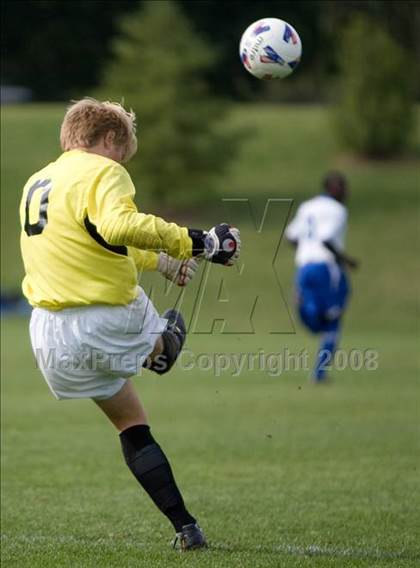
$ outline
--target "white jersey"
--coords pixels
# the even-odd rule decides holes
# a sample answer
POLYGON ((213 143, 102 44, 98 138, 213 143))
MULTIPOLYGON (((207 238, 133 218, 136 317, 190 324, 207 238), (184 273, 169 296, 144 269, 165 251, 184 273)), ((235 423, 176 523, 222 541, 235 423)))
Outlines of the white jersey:
POLYGON ((335 263, 335 258, 332 253, 322 242, 330 241, 338 251, 344 251, 344 245, 347 222, 347 209, 340 203, 327 195, 320 195, 304 202, 300 205, 294 218, 287 227, 285 233, 287 239, 298 242, 295 260, 297 265, 301 266, 309 263, 335 263))

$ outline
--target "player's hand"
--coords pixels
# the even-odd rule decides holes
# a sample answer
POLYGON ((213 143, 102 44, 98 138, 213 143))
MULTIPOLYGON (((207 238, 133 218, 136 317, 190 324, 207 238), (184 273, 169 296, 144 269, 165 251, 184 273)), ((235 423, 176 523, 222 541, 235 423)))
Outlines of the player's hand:
POLYGON ((240 233, 238 229, 225 223, 217 225, 208 231, 204 240, 204 258, 211 262, 227 266, 231 266, 238 260, 241 246, 240 233))
POLYGON ((358 269, 360 265, 360 261, 352 257, 347 257, 346 259, 346 263, 348 267, 352 270, 356 270, 358 269))
POLYGON ((169 256, 165 253, 161 252, 159 255, 157 270, 167 279, 175 283, 181 287, 185 287, 193 278, 198 268, 198 264, 196 260, 192 259, 184 260, 179 260, 169 256))

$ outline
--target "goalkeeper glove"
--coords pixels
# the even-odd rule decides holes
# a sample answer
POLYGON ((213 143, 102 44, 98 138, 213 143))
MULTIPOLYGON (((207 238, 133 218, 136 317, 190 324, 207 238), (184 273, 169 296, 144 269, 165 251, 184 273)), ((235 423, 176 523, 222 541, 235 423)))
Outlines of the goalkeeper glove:
POLYGON ((239 230, 225 223, 216 225, 207 232, 191 229, 189 231, 189 235, 193 242, 193 256, 203 256, 207 261, 227 266, 231 266, 238 260, 241 246, 240 234, 239 230))
POLYGON ((157 269, 165 278, 175 283, 180 287, 184 287, 193 279, 198 267, 198 263, 194 259, 182 260, 178 260, 164 253, 162 251, 159 255, 157 269))

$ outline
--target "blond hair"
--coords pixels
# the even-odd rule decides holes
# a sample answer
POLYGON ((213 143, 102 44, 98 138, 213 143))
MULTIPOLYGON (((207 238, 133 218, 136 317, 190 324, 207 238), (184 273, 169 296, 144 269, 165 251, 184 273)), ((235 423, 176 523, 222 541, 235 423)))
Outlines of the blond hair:
POLYGON ((92 98, 87 97, 77 101, 73 101, 67 110, 61 126, 60 139, 62 150, 66 151, 77 148, 89 148, 95 145, 108 132, 112 130, 115 134, 114 144, 125 147, 124 162, 128 161, 135 153, 137 149, 136 126, 136 119, 135 114, 132 110, 128 111, 119 103, 106 101, 102 102, 92 98))

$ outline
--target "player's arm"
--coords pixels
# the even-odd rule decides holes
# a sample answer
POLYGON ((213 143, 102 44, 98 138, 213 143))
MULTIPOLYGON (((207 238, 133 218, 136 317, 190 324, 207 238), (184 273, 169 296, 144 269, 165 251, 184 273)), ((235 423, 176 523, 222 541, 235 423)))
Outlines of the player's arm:
POLYGON ((301 208, 299 207, 294 218, 292 220, 287 226, 284 233, 286 239, 292 247, 297 247, 299 239, 301 228, 302 223, 301 222, 301 208))
POLYGON ((156 271, 158 268, 159 253, 151 251, 143 250, 130 246, 128 249, 128 253, 133 259, 135 263, 138 272, 149 271, 156 271))
POLYGON ((332 241, 323 241, 323 245, 333 254, 335 258, 337 263, 344 266, 347 266, 352 269, 356 269, 359 267, 360 263, 358 260, 342 251, 337 248, 332 241))
POLYGON ((290 238, 286 235, 286 239, 290 245, 294 248, 296 248, 298 245, 298 241, 299 240, 290 238))
POLYGON ((343 208, 341 212, 336 214, 328 219, 328 222, 325 222, 319 227, 320 237, 324 246, 333 254, 337 263, 352 269, 358 268, 359 262, 351 256, 345 253, 342 246, 340 246, 340 235, 342 235, 346 228, 347 222, 347 211, 343 208))
POLYGON ((106 242, 112 245, 132 247, 157 253, 163 251, 176 258, 188 258, 192 256, 192 245, 187 228, 181 227, 173 223, 168 223, 156 216, 139 212, 133 200, 135 190, 129 175, 123 167, 115 165, 109 165, 103 172, 97 183, 88 205, 88 215, 90 219, 96 226, 98 232, 106 242))
POLYGON ((105 169, 102 176, 97 183, 88 205, 88 215, 90 219, 96 226, 97 230, 108 244, 120 246, 129 246, 148 251, 159 252, 166 252, 169 256, 179 259, 187 259, 198 255, 209 261, 226 265, 232 265, 239 257, 240 243, 239 231, 226 224, 221 224, 214 227, 209 231, 205 231, 181 227, 174 223, 169 223, 156 216, 139 212, 133 200, 135 190, 129 175, 122 166, 112 165, 105 169))

